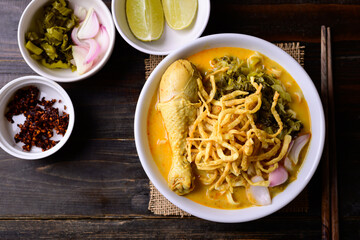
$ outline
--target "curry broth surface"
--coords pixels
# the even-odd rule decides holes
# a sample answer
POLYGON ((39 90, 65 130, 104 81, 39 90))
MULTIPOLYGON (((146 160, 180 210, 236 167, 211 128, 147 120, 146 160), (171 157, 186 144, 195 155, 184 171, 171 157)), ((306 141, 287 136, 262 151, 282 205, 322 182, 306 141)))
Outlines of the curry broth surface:
MULTIPOLYGON (((170 145, 161 114, 156 108, 159 97, 157 91, 152 98, 147 121, 148 126, 147 130, 149 143, 152 155, 163 177, 167 180, 169 171, 171 167, 171 160, 172 154, 170 145)), ((291 96, 292 100, 290 106, 297 114, 297 118, 302 121, 303 125, 302 133, 310 132, 311 128, 310 121, 310 116, 308 106, 298 85, 288 72, 275 62, 264 55, 264 64, 266 68, 272 67, 282 71, 280 78, 284 86, 291 96)), ((234 192, 233 196, 235 201, 240 202, 240 205, 233 205, 228 202, 226 196, 212 196, 213 200, 206 197, 206 192, 209 186, 203 185, 198 179, 198 174, 195 166, 193 166, 194 173, 196 177, 195 188, 193 191, 185 196, 186 197, 196 202, 206 206, 223 209, 236 209, 254 206, 247 199, 244 187, 240 187, 234 188, 234 192)), ((245 59, 254 53, 254 51, 240 48, 224 47, 205 50, 188 57, 188 60, 194 64, 203 75, 207 72, 211 70, 210 60, 227 55, 235 56, 241 59, 245 59)), ((295 180, 298 171, 307 152, 307 147, 302 151, 300 160, 293 173, 289 173, 289 178, 287 182, 277 187, 269 188, 272 198, 277 194, 284 190, 289 183, 295 180)))

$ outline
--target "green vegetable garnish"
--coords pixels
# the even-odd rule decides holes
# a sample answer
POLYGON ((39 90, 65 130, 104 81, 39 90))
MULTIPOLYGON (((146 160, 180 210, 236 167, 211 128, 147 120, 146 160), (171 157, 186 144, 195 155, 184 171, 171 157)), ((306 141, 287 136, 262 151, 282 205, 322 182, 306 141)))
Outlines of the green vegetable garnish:
MULTIPOLYGON (((262 56, 256 53, 245 60, 242 60, 236 57, 230 56, 225 56, 220 58, 216 58, 211 61, 214 66, 214 72, 218 70, 228 68, 226 71, 221 71, 215 75, 215 80, 217 88, 215 99, 219 99, 224 95, 228 94, 236 90, 246 91, 253 94, 255 90, 251 83, 250 78, 253 77, 255 82, 262 85, 262 104, 260 109, 255 116, 255 121, 259 128, 260 128, 271 134, 275 133, 278 129, 278 125, 271 112, 271 106, 273 101, 273 97, 276 90, 280 96, 276 105, 276 109, 280 116, 284 126, 282 131, 278 138, 283 139, 284 136, 288 134, 295 136, 301 129, 302 125, 301 121, 295 118, 295 113, 288 107, 291 100, 290 93, 286 92, 280 80, 274 75, 267 73, 265 68, 264 68, 262 56)), ((210 82, 208 81, 204 83, 206 88, 211 89, 210 82)))
POLYGON ((41 46, 45 51, 47 55, 51 60, 56 60, 54 59, 58 57, 58 56, 56 52, 56 51, 55 47, 46 42, 45 42, 41 44, 41 46))
POLYGON ((64 63, 60 60, 56 62, 50 63, 52 64, 47 63, 45 59, 41 59, 41 63, 48 68, 68 68, 70 67, 69 63, 64 63))
POLYGON ((46 67, 51 68, 71 68, 74 72, 77 68, 69 62, 72 58, 72 44, 70 35, 73 28, 78 25, 78 20, 69 6, 68 1, 64 0, 56 0, 44 7, 44 12, 42 17, 36 20, 38 24, 39 28, 37 32, 28 32, 25 34, 26 44, 26 48, 32 53, 31 57, 39 62, 46 67))
POLYGON ((36 55, 40 55, 43 51, 43 50, 35 45, 30 41, 28 41, 25 46, 28 50, 36 54, 36 55))

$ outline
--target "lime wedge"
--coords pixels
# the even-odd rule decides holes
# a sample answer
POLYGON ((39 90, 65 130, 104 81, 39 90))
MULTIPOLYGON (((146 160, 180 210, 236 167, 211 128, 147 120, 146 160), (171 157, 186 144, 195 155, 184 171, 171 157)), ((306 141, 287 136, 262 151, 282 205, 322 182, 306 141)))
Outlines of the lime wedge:
POLYGON ((135 37, 142 41, 151 41, 156 40, 160 38, 163 32, 164 26, 164 17, 161 2, 161 0, 126 0, 126 13, 129 26, 131 30, 135 37))
POLYGON ((165 18, 167 22, 170 27, 176 30, 180 30, 185 28, 189 26, 192 22, 195 17, 197 10, 197 4, 198 4, 197 0, 162 0, 165 17, 165 18))

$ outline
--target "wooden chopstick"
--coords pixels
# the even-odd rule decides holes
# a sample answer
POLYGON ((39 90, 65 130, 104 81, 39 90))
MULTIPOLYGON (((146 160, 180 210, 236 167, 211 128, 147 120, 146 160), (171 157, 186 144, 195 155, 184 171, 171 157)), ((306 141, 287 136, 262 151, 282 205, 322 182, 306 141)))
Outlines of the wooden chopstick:
POLYGON ((328 104, 329 110, 328 108, 329 113, 328 117, 329 129, 330 129, 329 134, 330 144, 329 142, 330 149, 329 149, 331 172, 331 190, 330 194, 331 198, 331 230, 332 240, 339 240, 338 215, 338 205, 337 172, 336 149, 335 122, 335 114, 334 110, 335 110, 333 82, 332 65, 331 39, 330 27, 327 27, 327 63, 328 85, 328 104))
POLYGON ((326 135, 325 142, 322 165, 322 175, 323 173, 322 182, 322 239, 329 240, 331 235, 332 240, 339 240, 338 215, 338 203, 337 180, 336 144, 335 137, 335 117, 334 108, 335 110, 332 65, 331 36, 329 27, 322 26, 321 29, 321 95, 323 103, 326 125, 326 135), (330 173, 331 175, 331 182, 330 179, 330 173))
MULTIPOLYGON (((329 195, 330 190, 329 169, 329 156, 328 152, 329 148, 328 136, 325 136, 325 142, 324 149, 322 159, 322 202, 321 206, 322 228, 322 240, 330 240, 330 204, 329 200, 330 194, 329 195)), ((324 111, 325 117, 325 124, 326 134, 328 134, 328 83, 327 60, 327 44, 326 29, 324 25, 321 28, 321 96, 323 104, 324 111)))

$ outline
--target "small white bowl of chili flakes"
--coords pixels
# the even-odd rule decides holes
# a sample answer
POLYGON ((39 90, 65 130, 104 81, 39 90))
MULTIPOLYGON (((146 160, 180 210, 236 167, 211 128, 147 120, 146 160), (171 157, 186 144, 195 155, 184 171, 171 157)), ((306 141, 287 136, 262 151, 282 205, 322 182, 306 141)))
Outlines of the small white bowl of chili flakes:
POLYGON ((0 91, 0 128, 0 147, 5 151, 15 157, 23 159, 33 160, 47 157, 59 150, 63 146, 70 136, 74 125, 75 114, 71 99, 63 88, 55 82, 40 76, 26 76, 15 79, 4 86, 0 91))

